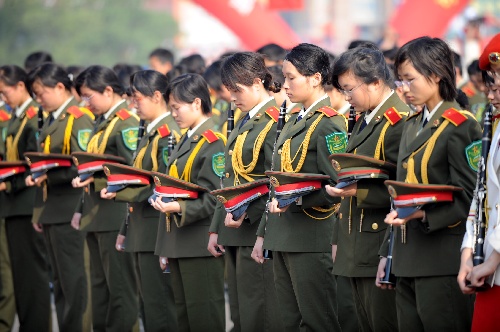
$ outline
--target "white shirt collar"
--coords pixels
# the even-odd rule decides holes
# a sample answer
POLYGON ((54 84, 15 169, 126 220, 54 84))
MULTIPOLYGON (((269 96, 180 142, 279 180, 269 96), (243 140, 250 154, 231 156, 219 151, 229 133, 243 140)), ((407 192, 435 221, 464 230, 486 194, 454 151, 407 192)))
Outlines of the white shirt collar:
POLYGON ((208 120, 208 118, 205 119, 205 120, 200 123, 192 129, 188 130, 187 132, 187 136, 190 137, 191 137, 192 134, 197 131, 202 124, 208 120))
POLYGON ((109 110, 105 113, 104 114, 104 118, 107 120, 109 117, 118 106, 124 102, 126 101, 123 99, 121 100, 111 107, 110 110, 109 110))
POLYGON ((325 92, 325 95, 317 100, 306 110, 305 111, 303 106, 301 110, 298 116, 302 118, 306 116, 313 107, 323 100, 330 97, 325 92))
POLYGON ((370 123, 370 122, 381 107, 389 98, 390 97, 394 94, 394 90, 391 90, 391 93, 386 96, 383 101, 378 104, 376 108, 373 109, 370 113, 366 115, 364 119, 367 124, 370 123))
POLYGON ((52 113, 52 115, 54 119, 58 119, 62 112, 65 108, 74 98, 72 95, 71 97, 66 100, 57 110, 52 113))
POLYGON ((248 112, 250 119, 254 117, 261 108, 270 101, 274 99, 274 97, 269 97, 255 106, 248 112))
POLYGON ((423 111, 424 112, 423 117, 424 115, 423 119, 427 119, 428 122, 436 112, 439 107, 441 106, 444 101, 445 100, 441 100, 434 108, 430 113, 426 105, 423 111))
POLYGON ((27 107, 32 101, 33 100, 30 96, 23 104, 16 108, 15 113, 16 117, 20 117, 23 113, 27 107))
POLYGON ((170 112, 166 112, 164 113, 163 113, 149 124, 148 123, 147 130, 148 135, 156 125, 163 119, 169 115, 170 115, 170 112))

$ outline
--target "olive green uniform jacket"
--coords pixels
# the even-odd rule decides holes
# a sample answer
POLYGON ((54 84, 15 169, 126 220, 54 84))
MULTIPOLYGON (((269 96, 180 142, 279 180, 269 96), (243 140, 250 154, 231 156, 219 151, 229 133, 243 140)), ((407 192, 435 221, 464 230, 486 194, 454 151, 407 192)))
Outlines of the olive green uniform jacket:
MULTIPOLYGON (((331 240, 333 224, 333 212, 321 212, 313 210, 312 207, 332 208, 333 203, 338 201, 329 195, 324 188, 302 197, 302 207, 292 203, 285 213, 273 214, 269 213, 267 223, 265 213, 258 228, 258 235, 265 236, 264 248, 275 251, 292 252, 331 252, 331 240), (307 214, 311 215, 319 219, 310 218, 307 214)), ((345 140, 346 120, 344 116, 340 115, 329 116, 323 115, 323 117, 311 135, 305 160, 299 173, 313 173, 330 175, 332 181, 336 182, 337 176, 329 160, 330 154, 336 152, 345 152, 345 147, 336 150, 329 147, 328 140, 331 134, 337 135, 345 140)), ((296 123, 298 114, 292 114, 282 131, 276 145, 277 152, 273 160, 275 170, 280 171, 281 159, 281 151, 286 140, 291 138, 290 156, 294 156, 301 146, 312 123, 323 114, 320 109, 330 105, 328 97, 317 103, 302 120, 296 123)), ((297 167, 300 157, 298 156, 293 163, 293 168, 297 167)))
MULTIPOLYGON (((400 227, 395 227, 395 236, 393 256, 393 272, 398 277, 412 277, 456 275, 459 271, 460 259, 460 248, 466 228, 466 222, 476 181, 476 171, 470 167, 466 153, 466 149, 475 141, 481 141, 481 127, 472 115, 465 115, 466 119, 459 125, 449 123, 439 136, 428 160, 427 173, 429 184, 451 185, 460 187, 465 190, 453 193, 454 201, 449 203, 442 203, 424 206, 427 222, 425 223, 420 220, 410 220, 406 225, 406 243, 402 243, 402 239, 400 227)), ((399 149, 397 176, 397 180, 405 181, 408 170, 408 161, 413 152, 420 150, 414 155, 415 167, 415 174, 419 183, 424 183, 422 164, 425 148, 420 149, 446 121, 442 114, 450 108, 460 109, 458 103, 445 101, 439 108, 420 133, 417 135, 422 123, 422 113, 412 116, 406 121, 399 149)), ((383 246, 380 253, 385 257, 387 252, 387 245, 383 246)))
MULTIPOLYGON (((116 201, 122 201, 129 202, 129 217, 128 226, 124 220, 120 233, 126 236, 127 240, 126 251, 133 252, 154 252, 157 235, 158 223, 160 212, 154 209, 148 201, 148 199, 153 193, 153 184, 145 187, 135 188, 129 187, 117 192, 116 201)), ((158 129, 167 125, 169 131, 174 132, 179 136, 180 130, 172 116, 169 115, 164 118, 147 134, 141 140, 137 149, 138 154, 146 146, 146 150, 142 163, 142 169, 149 171, 153 170, 152 150, 153 146, 152 142, 156 137, 160 136, 156 153, 157 172, 165 173, 168 160, 168 136, 162 137, 158 129)))
MULTIPOLYGON (((94 175, 94 182, 84 189, 83 196, 80 200, 75 211, 82 213, 81 226, 81 231, 92 232, 118 231, 120 228, 126 216, 126 203, 117 203, 111 200, 105 200, 100 198, 100 191, 107 186, 107 179, 103 172, 96 172, 94 175)), ((134 153, 137 146, 138 122, 139 123, 137 116, 126 109, 127 105, 124 101, 111 113, 109 117, 100 123, 95 131, 96 134, 102 131, 105 132, 108 127, 115 118, 119 118, 115 124, 109 136, 104 152, 104 154, 108 154, 123 157, 129 166, 132 162, 134 153)), ((104 134, 100 135, 98 143, 100 145, 104 139, 104 134)))
MULTIPOLYGON (((348 197, 342 198, 338 221, 335 221, 332 244, 338 245, 336 258, 334 264, 334 274, 350 277, 375 277, 379 261, 378 250, 383 242, 387 225, 384 220, 390 209, 390 197, 382 179, 364 179, 357 182, 357 195, 352 198, 348 197), (351 218, 351 230, 349 230, 349 218, 351 218)), ((397 93, 393 93, 381 106, 370 122, 360 133, 360 126, 365 118, 366 112, 359 118, 354 127, 346 152, 375 158, 376 149, 383 130, 385 129, 382 146, 379 158, 396 165, 398 156, 399 144, 406 117, 398 114, 393 118, 397 121, 393 126, 384 115, 387 111, 394 112, 409 112, 409 107, 398 98, 397 93)), ((395 179, 395 171, 391 176, 395 179)))
MULTIPOLYGON (((225 168, 224 177, 222 180, 224 187, 230 187, 235 185, 235 172, 231 160, 237 137, 243 133, 248 131, 242 150, 243 165, 248 165, 253 160, 254 150, 254 144, 258 136, 270 121, 274 123, 265 138, 260 151, 258 151, 258 159, 254 169, 250 176, 257 180, 265 178, 265 171, 271 169, 271 161, 276 132, 277 123, 275 119, 265 111, 271 108, 270 112, 279 113, 274 99, 267 103, 250 119, 240 128, 239 127, 241 121, 237 123, 226 144, 225 155, 225 168)), ((219 234, 218 239, 218 243, 222 245, 235 246, 253 246, 255 243, 258 225, 264 211, 268 196, 266 195, 252 202, 246 210, 247 217, 239 228, 233 228, 225 227, 224 222, 226 212, 222 204, 218 202, 214 214, 210 231, 219 234)), ((249 182, 240 175, 238 178, 241 184, 249 182)))
MULTIPOLYGON (((178 200, 181 207, 181 214, 171 214, 171 231, 166 233, 166 215, 161 213, 155 253, 160 256, 171 258, 202 257, 212 256, 207 249, 209 229, 216 203, 215 198, 207 192, 200 194, 198 198, 193 200, 178 200)), ((220 174, 216 174, 213 163, 224 152, 224 142, 221 138, 211 143, 205 142, 195 159, 192 166, 190 182, 211 190, 218 189, 220 182, 220 174)), ((188 159, 204 132, 212 128, 214 124, 212 119, 208 119, 183 143, 176 146, 169 160, 169 167, 175 162, 178 170, 180 177, 188 159)), ((180 138, 182 142, 187 133, 180 138)))

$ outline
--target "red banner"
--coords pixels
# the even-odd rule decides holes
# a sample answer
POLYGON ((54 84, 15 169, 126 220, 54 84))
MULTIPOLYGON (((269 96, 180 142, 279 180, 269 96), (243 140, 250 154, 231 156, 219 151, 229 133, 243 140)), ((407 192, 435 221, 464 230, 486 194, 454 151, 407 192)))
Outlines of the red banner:
MULTIPOLYGON (((250 50, 255 50, 268 43, 275 43, 283 47, 288 49, 293 47, 300 43, 300 39, 285 21, 281 17, 278 13, 271 11, 267 8, 256 3, 253 9, 248 13, 242 12, 230 5, 231 0, 193 0, 193 2, 201 6, 208 12, 218 19, 238 36, 243 44, 250 50)), ((237 3, 235 0, 231 2, 237 3)))
POLYGON ((469 2, 468 0, 405 0, 396 11, 391 21, 391 26, 396 30, 399 35, 399 44, 401 45, 415 38, 422 36, 438 37, 442 38, 451 20, 465 8, 469 2))
POLYGON ((303 0, 268 0, 268 9, 275 10, 299 10, 303 9, 303 0))

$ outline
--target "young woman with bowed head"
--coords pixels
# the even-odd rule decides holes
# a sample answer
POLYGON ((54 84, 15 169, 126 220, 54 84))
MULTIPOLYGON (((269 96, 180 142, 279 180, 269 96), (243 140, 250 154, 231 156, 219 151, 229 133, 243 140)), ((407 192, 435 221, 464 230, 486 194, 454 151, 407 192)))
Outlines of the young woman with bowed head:
MULTIPOLYGON (((99 171, 84 181, 77 177, 71 182, 75 188, 83 188, 72 222, 75 228, 85 232, 90 255, 92 290, 92 312, 93 328, 97 330, 118 331, 130 331, 137 320, 138 307, 137 286, 132 254, 115 251, 116 238, 126 214, 126 204, 122 202, 118 203, 100 198, 100 192, 107 186, 107 179, 103 171, 99 171)), ((89 66, 75 80, 76 90, 97 118, 91 133, 87 152, 95 154, 109 154, 121 157, 130 165, 137 146, 138 117, 127 109, 127 103, 122 97, 124 90, 115 73, 109 68, 101 66, 89 66)))
MULTIPOLYGON (((231 99, 242 112, 241 119, 235 125, 226 145, 225 154, 226 161, 222 186, 226 188, 255 181, 266 177, 264 172, 270 169, 279 111, 274 98, 269 96, 268 91, 278 92, 280 85, 272 81, 272 76, 265 66, 263 57, 258 53, 241 52, 224 59, 222 65, 222 82, 231 94, 231 99)), ((265 209, 267 194, 252 203, 238 220, 234 220, 233 215, 226 212, 223 205, 219 203, 216 208, 212 223, 208 249, 216 258, 223 253, 216 251, 217 245, 225 252, 226 274, 230 300, 231 318, 237 331, 280 331, 281 321, 277 307, 272 268, 271 264, 260 265, 255 263, 251 257, 252 250, 256 239, 256 231, 265 209)))
MULTIPOLYGON (((61 167, 49 171, 34 180, 31 174, 25 179, 27 186, 36 186, 35 203, 33 213, 33 225, 38 231, 43 232, 54 277, 54 295, 59 326, 61 330, 70 330, 81 331, 84 323, 82 317, 87 305, 87 286, 84 265, 84 238, 81 233, 71 227, 71 221, 75 206, 80 198, 80 191, 75 189, 71 185, 71 179, 76 176, 76 167, 61 167)), ((38 139, 38 151, 46 153, 56 153, 69 155, 74 152, 84 151, 88 142, 80 133, 91 130, 92 126, 93 115, 87 110, 79 107, 71 92, 72 82, 63 68, 54 64, 46 63, 35 68, 29 75, 29 84, 38 102, 49 115, 45 120, 38 139)))
MULTIPOLYGON (((276 292, 285 330, 338 331, 340 328, 335 311, 336 299, 336 284, 332 274, 331 239, 334 217, 335 199, 329 196, 324 188, 304 196, 285 208, 279 208, 277 200, 273 199, 269 205, 269 214, 263 216, 258 231, 258 235, 252 256, 258 263, 263 263, 263 248, 272 250, 276 292)), ((328 96, 323 88, 329 81, 329 56, 323 49, 311 44, 301 44, 290 50, 283 63, 284 87, 290 100, 295 103, 300 103, 304 106, 300 112, 292 114, 282 131, 276 145, 277 152, 273 158, 274 170, 295 173, 321 173, 329 176, 336 182, 336 175, 329 160, 331 153, 343 152, 347 143, 346 132, 346 118, 331 108, 328 96), (334 140, 342 144, 332 144, 334 140)))
MULTIPOLYGON (((453 201, 426 205, 405 218, 399 218, 395 210, 386 215, 385 222, 394 226, 394 246, 392 256, 392 271, 397 278, 396 289, 396 303, 399 331, 435 330, 440 331, 465 331, 470 329, 472 313, 472 297, 462 294, 456 280, 460 262, 460 247, 466 226, 466 221, 476 180, 476 171, 472 162, 475 152, 474 143, 481 140, 481 128, 470 112, 462 111, 455 99, 457 95, 452 53, 448 45, 439 38, 422 37, 410 41, 400 48, 396 55, 395 70, 406 97, 412 104, 425 105, 423 111, 412 116, 405 122, 400 144, 397 167, 397 180, 412 184, 452 185, 464 189, 453 193, 453 201)), ((387 251, 385 245, 380 251, 381 257, 376 282, 377 286, 383 287, 379 281, 385 274, 387 251)))
MULTIPOLYGON (((223 260, 213 257, 207 250, 207 236, 216 203, 215 198, 207 192, 203 192, 195 199, 187 199, 164 203, 160 197, 152 203, 153 207, 161 212, 155 253, 160 256, 160 264, 162 269, 169 267, 176 306, 179 331, 225 331, 224 273, 223 260)), ((219 166, 225 143, 225 136, 211 130, 215 124, 210 117, 212 108, 207 83, 199 74, 184 74, 176 78, 170 83, 166 93, 168 104, 174 118, 181 129, 188 129, 170 155, 168 163, 169 175, 211 190, 218 189, 220 181, 219 166)))

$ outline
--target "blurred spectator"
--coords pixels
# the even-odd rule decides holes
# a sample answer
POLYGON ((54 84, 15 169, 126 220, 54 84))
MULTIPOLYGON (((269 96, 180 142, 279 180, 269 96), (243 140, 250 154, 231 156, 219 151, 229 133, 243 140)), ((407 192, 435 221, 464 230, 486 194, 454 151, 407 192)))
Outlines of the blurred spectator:
POLYGON ((174 63, 174 57, 173 53, 169 50, 161 48, 157 48, 150 53, 149 58, 149 64, 150 68, 159 72, 163 74, 167 74, 173 67, 174 63))
POLYGON ((53 59, 50 53, 43 51, 38 51, 32 53, 27 56, 24 62, 24 66, 26 71, 26 73, 28 73, 41 64, 49 62, 53 62, 53 59))
POLYGON ((268 44, 267 44, 256 50, 256 52, 262 54, 264 57, 265 64, 268 68, 269 67, 276 65, 281 65, 287 53, 287 50, 276 44, 272 43, 268 44))

